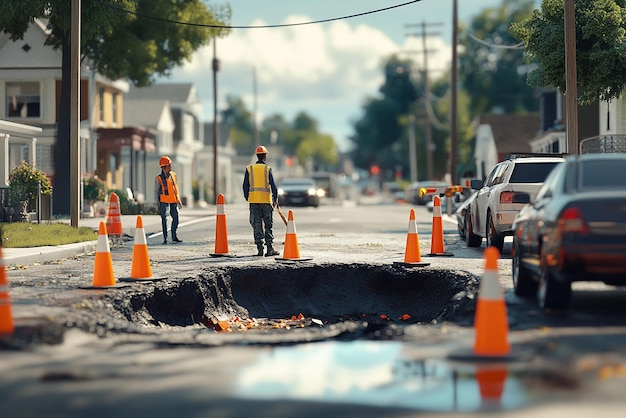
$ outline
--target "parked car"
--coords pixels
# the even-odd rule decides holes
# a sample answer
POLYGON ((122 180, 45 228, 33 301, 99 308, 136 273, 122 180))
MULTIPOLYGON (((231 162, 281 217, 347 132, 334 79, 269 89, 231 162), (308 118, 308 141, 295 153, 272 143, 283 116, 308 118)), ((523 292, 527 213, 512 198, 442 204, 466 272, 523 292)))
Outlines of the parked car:
POLYGON ((571 283, 575 281, 601 281, 610 285, 626 285, 626 181, 626 154, 586 154, 568 157, 553 170, 531 204, 531 194, 521 194, 515 197, 516 201, 528 203, 515 218, 513 225, 513 281, 516 294, 523 297, 537 296, 541 308, 565 309, 569 306, 571 295, 571 283))
POLYGON ((426 205, 427 202, 432 201, 434 194, 430 194, 419 197, 419 188, 446 187, 447 183, 443 181, 422 181, 420 182, 415 182, 408 186, 405 190, 405 197, 407 202, 418 205, 426 205))
MULTIPOLYGON (((460 194, 455 194, 449 198, 446 196, 440 196, 440 205, 442 214, 447 214, 447 205, 449 201, 452 201, 452 212, 455 212, 464 201, 465 200, 465 196, 459 193, 460 194)), ((427 202, 425 206, 428 211, 431 212, 433 211, 434 203, 433 199, 432 201, 427 202)))
POLYGON ((459 236, 464 239, 466 238, 466 233, 467 219, 471 204, 475 198, 477 194, 476 190, 469 197, 465 198, 457 208, 455 214, 457 221, 457 225, 459 236))
POLYGON ((296 206, 309 206, 318 207, 320 203, 320 200, 325 194, 323 189, 318 187, 313 179, 309 178, 284 178, 278 186, 279 204, 287 206, 291 205, 296 206))
POLYGON ((558 156, 536 156, 534 157, 515 157, 498 163, 484 181, 476 180, 471 180, 471 188, 477 190, 477 194, 470 207, 466 230, 466 237, 467 245, 471 247, 479 247, 484 237, 486 240, 486 246, 493 246, 502 252, 505 236, 512 236, 512 223, 515 217, 524 205, 513 200, 518 193, 528 193, 532 201, 550 171, 564 159, 558 156))

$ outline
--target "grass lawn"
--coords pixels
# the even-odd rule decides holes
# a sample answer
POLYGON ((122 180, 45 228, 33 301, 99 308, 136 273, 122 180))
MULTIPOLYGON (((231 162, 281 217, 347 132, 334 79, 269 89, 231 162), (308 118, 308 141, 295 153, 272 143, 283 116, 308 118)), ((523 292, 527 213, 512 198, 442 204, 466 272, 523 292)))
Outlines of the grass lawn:
POLYGON ((88 227, 81 227, 75 228, 67 224, 61 223, 40 224, 24 222, 13 222, 11 223, 0 223, 0 236, 3 246, 7 248, 23 248, 45 246, 53 246, 80 242, 97 240, 98 236, 97 232, 88 227))

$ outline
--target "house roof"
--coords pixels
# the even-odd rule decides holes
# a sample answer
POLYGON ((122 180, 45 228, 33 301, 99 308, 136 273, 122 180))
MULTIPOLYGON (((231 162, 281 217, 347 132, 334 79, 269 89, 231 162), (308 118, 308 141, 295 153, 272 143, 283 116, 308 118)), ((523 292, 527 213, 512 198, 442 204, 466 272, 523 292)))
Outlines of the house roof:
POLYGON ((532 114, 516 115, 484 115, 480 117, 480 124, 489 124, 492 130, 497 151, 499 155, 512 153, 527 152, 531 152, 530 141, 536 138, 540 131, 540 116, 537 112, 532 114))
POLYGON ((125 100, 151 100, 168 99, 172 104, 177 103, 187 103, 193 99, 194 89, 194 85, 191 83, 165 83, 163 84, 155 84, 144 87, 139 87, 131 86, 129 93, 125 96, 125 100))
POLYGON ((167 100, 135 100, 125 97, 124 104, 124 114, 123 116, 124 124, 128 126, 133 126, 156 127, 158 124, 165 108, 170 106, 167 100))

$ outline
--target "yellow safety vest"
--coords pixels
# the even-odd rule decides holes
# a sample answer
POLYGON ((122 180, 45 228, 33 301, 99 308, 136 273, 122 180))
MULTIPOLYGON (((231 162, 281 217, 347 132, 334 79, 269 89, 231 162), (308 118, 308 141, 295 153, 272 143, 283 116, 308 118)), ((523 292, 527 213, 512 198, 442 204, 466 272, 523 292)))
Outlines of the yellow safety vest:
POLYGON ((176 176, 174 172, 170 172, 170 176, 165 178, 165 184, 163 181, 163 173, 159 174, 157 177, 161 187, 160 198, 160 202, 169 203, 177 203, 179 199, 176 181, 176 176))
POLYGON ((250 164, 247 168, 250 186, 248 197, 248 203, 272 203, 271 192, 269 181, 269 175, 270 167, 265 164, 250 164))

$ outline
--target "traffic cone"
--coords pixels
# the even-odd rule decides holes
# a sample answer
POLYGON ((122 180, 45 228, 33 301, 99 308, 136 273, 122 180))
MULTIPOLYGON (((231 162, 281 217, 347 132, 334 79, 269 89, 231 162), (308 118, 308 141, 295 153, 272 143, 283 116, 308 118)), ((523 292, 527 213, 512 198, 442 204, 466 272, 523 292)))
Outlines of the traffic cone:
POLYGON ((106 226, 107 230, 107 234, 111 236, 118 236, 118 237, 122 235, 122 228, 120 207, 119 196, 115 193, 111 193, 110 198, 109 207, 107 215, 106 226))
POLYGON ((299 248, 293 212, 294 211, 290 210, 288 212, 288 218, 283 255, 284 256, 280 258, 278 257, 274 258, 281 261, 288 260, 298 260, 296 261, 310 260, 310 258, 303 259, 300 255, 299 248))
POLYGON ((396 264, 401 264, 405 266, 420 267, 429 265, 431 263, 422 263, 417 228, 415 216, 415 210, 411 208, 408 227, 408 231, 406 239, 405 254, 403 263, 393 263, 396 264))
POLYGON ((442 220, 442 216, 441 205, 439 196, 434 196, 433 201, 433 219, 432 223, 431 246, 431 251, 427 256, 453 256, 453 254, 445 251, 444 244, 444 237, 442 220))
POLYGON ((109 244, 106 225, 105 227, 104 222, 100 222, 99 227, 98 238, 95 258, 95 262, 92 285, 94 287, 99 287, 114 286, 116 282, 115 281, 109 244))
POLYGON ((506 367, 500 366, 496 367, 492 366, 488 367, 479 367, 476 372, 476 379, 479 387, 479 391, 481 398, 481 408, 485 410, 501 409, 501 398, 504 391, 505 383, 508 376, 508 371, 506 367))
POLYGON ((137 216, 132 260, 130 279, 146 279, 152 277, 152 273, 148 251, 147 241, 143 224, 142 215, 137 216))
POLYGON ((225 199, 223 194, 219 194, 217 197, 217 211, 216 220, 215 243, 215 252, 209 255, 216 257, 219 256, 229 256, 228 240, 227 233, 227 225, 224 204, 225 206, 225 199))
POLYGON ((507 312, 504 294, 499 282, 498 261, 500 254, 496 247, 489 247, 484 251, 485 269, 480 285, 475 315, 475 339, 473 351, 476 356, 487 357, 495 357, 508 356, 511 350, 508 340, 508 334, 509 330, 507 312))
POLYGON ((4 261, 2 251, 2 246, 0 246, 0 334, 12 334, 15 328, 11 310, 11 302, 9 292, 9 284, 7 280, 4 261))

